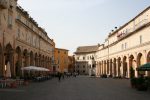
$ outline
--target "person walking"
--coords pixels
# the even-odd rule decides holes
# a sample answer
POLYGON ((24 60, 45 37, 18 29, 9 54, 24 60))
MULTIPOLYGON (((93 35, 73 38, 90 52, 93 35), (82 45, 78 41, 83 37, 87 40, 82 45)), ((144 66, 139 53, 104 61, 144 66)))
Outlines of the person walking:
POLYGON ((58 77, 59 83, 61 80, 61 74, 62 73, 58 72, 58 77))

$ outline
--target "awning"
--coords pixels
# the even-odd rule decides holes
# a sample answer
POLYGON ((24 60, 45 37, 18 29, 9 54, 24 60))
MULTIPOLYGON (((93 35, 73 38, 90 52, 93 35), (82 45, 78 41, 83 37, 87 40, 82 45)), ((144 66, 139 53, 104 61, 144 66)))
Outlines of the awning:
POLYGON ((144 64, 138 67, 137 70, 138 71, 150 71, 150 63, 145 63, 147 64, 144 64))
POLYGON ((32 71, 51 71, 49 69, 41 67, 31 66, 27 66, 29 67, 25 67, 21 68, 21 70, 32 71))

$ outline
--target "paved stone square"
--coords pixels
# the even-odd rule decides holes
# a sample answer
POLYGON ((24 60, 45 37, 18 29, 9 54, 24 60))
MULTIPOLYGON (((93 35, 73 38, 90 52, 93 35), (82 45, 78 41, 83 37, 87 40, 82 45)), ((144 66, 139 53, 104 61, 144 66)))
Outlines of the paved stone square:
POLYGON ((137 91, 136 90, 131 88, 129 80, 125 79, 113 79, 107 78, 109 79, 95 78, 91 78, 84 76, 79 76, 75 78, 75 77, 66 78, 60 82, 55 78, 51 80, 43 82, 35 83, 31 83, 27 86, 25 86, 15 89, 0 89, 0 100, 150 100, 150 88, 149 90, 145 92, 137 91))

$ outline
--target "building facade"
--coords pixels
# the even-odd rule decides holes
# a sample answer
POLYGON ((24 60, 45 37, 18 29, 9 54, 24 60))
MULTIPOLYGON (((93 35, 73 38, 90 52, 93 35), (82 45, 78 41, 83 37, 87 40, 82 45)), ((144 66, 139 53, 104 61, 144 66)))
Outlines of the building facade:
MULTIPOLYGON (((143 11, 134 18, 128 22, 124 25, 117 29, 117 28, 109 34, 105 42, 99 48, 96 54, 97 55, 96 62, 97 62, 96 67, 96 72, 97 76, 104 74, 110 75, 114 77, 124 77, 129 78, 130 76, 130 68, 133 67, 135 72, 135 76, 137 77, 139 76, 139 72, 136 71, 136 68, 145 63, 150 62, 150 38, 149 40, 150 34, 150 7, 149 7, 143 11)), ((145 75, 150 75, 150 72, 145 72, 145 75)))
POLYGON ((65 49, 55 48, 55 52, 54 56, 55 60, 55 71, 62 72, 63 73, 64 72, 68 72, 68 50, 65 49))
POLYGON ((9 61, 10 65, 11 73, 12 78, 13 77, 22 75, 21 68, 24 67, 31 65, 43 67, 50 69, 51 67, 51 63, 53 58, 54 60, 54 52, 55 44, 53 40, 54 39, 50 39, 45 31, 45 30, 40 27, 39 26, 28 13, 27 11, 26 11, 17 4, 17 0, 0 0, 0 76, 5 76, 5 71, 7 70, 5 67, 9 61))
POLYGON ((72 73, 75 72, 75 59, 74 55, 72 56, 68 56, 68 72, 72 73))
POLYGON ((79 73, 80 74, 88 75, 92 76, 90 75, 95 75, 96 73, 96 53, 98 49, 99 45, 95 45, 93 46, 84 46, 78 47, 75 53, 75 71, 79 73))

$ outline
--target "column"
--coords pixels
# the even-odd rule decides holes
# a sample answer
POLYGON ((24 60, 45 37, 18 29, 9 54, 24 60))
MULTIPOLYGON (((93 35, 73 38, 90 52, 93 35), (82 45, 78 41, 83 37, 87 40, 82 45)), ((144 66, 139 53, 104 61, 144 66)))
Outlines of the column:
POLYGON ((125 77, 130 78, 130 70, 129 61, 129 57, 126 58, 127 66, 127 75, 126 73, 127 76, 125 77))
POLYGON ((116 76, 118 77, 119 76, 118 65, 118 61, 116 59, 116 76))

